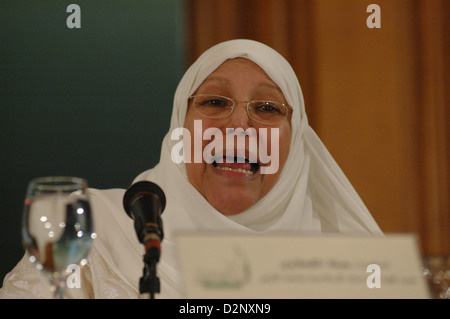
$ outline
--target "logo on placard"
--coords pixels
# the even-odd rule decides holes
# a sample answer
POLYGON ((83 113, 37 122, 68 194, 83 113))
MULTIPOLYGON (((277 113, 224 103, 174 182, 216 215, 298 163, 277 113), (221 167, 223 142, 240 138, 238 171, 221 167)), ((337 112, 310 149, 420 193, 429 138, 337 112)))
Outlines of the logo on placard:
POLYGON ((231 258, 225 260, 221 265, 222 266, 216 268, 200 269, 197 276, 197 280, 202 287, 209 289, 238 289, 240 288, 250 281, 251 273, 249 260, 244 251, 238 246, 233 246, 232 251, 231 258))

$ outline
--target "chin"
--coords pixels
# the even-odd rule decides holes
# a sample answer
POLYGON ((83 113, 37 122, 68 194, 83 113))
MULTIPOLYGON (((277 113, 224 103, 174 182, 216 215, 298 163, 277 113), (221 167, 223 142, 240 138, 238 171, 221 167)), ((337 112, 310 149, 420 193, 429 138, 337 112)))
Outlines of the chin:
POLYGON ((238 214, 246 210, 252 206, 257 202, 258 198, 253 194, 245 194, 245 192, 235 190, 232 192, 228 192, 224 190, 216 190, 216 194, 206 194, 205 198, 213 207, 224 215, 230 216, 238 214))

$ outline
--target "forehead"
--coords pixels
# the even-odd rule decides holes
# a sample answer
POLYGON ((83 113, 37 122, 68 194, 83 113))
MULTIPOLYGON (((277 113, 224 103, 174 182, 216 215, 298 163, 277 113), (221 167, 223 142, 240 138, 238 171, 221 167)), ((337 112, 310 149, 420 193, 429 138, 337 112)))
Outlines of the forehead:
POLYGON ((236 58, 227 60, 208 76, 199 87, 200 88, 207 86, 221 86, 225 87, 240 83, 244 81, 251 83, 259 88, 273 90, 282 95, 281 89, 278 86, 259 65, 248 59, 244 58, 236 58))

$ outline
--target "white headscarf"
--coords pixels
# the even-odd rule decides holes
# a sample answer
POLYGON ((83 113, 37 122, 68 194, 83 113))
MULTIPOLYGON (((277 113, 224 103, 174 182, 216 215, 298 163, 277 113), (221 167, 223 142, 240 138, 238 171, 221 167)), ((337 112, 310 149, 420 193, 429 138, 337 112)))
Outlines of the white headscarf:
POLYGON ((166 211, 163 215, 165 231, 169 236, 178 229, 187 230, 220 230, 252 232, 287 231, 319 232, 330 231, 380 234, 381 231, 356 192, 308 123, 301 88, 295 73, 287 61, 278 52, 263 44, 255 41, 239 39, 217 44, 202 54, 187 71, 180 82, 175 94, 170 129, 163 141, 160 162, 156 167, 140 174, 135 181, 150 180, 160 185, 166 194, 167 202, 166 211), (234 58, 246 58, 259 65, 280 88, 288 104, 293 107, 291 126, 292 131, 289 156, 276 184, 264 197, 246 211, 233 216, 225 216, 212 207, 206 200, 188 181, 184 163, 176 164, 171 160, 171 150, 178 141, 170 140, 171 133, 174 129, 183 127, 188 104, 188 97, 192 95, 206 78, 225 61, 234 58))

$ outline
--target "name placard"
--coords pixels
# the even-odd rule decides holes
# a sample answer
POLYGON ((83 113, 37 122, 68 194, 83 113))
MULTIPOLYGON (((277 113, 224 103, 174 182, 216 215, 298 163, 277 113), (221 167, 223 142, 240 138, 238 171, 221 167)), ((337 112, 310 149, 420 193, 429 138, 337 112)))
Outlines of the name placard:
POLYGON ((253 236, 230 234, 180 234, 177 241, 179 257, 186 291, 188 298, 229 299, 251 298, 286 299, 309 298, 354 298, 358 299, 375 298, 430 298, 429 290, 425 279, 422 275, 422 262, 415 236, 407 234, 389 235, 382 237, 366 237, 333 235, 311 236, 285 235, 253 236))

